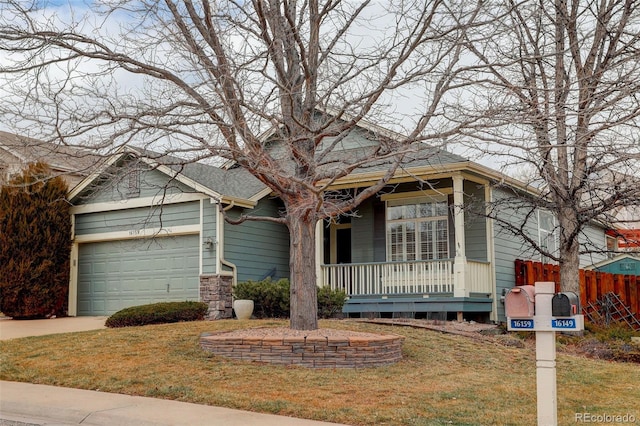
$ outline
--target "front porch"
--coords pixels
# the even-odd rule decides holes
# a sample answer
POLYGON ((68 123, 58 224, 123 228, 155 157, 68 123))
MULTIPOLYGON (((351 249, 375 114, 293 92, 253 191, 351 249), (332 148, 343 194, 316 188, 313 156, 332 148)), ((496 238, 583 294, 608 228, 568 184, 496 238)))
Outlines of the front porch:
POLYGON ((468 313, 481 315, 492 312, 493 303, 492 272, 490 262, 468 261, 457 266, 464 269, 462 275, 467 278, 464 288, 456 288, 456 267, 454 259, 430 261, 380 262, 348 264, 329 264, 321 266, 322 282, 332 288, 345 291, 348 299, 343 310, 346 315, 373 316, 407 316, 414 317, 429 313, 455 313, 459 316, 468 313))
POLYGON ((496 319, 495 272, 493 268, 493 225, 485 216, 485 201, 490 199, 490 183, 481 177, 459 171, 437 174, 437 180, 409 181, 399 182, 363 203, 357 211, 331 220, 318 223, 316 244, 318 285, 344 290, 348 299, 342 312, 351 316, 423 316, 427 313, 451 314, 458 319, 467 318, 496 319))

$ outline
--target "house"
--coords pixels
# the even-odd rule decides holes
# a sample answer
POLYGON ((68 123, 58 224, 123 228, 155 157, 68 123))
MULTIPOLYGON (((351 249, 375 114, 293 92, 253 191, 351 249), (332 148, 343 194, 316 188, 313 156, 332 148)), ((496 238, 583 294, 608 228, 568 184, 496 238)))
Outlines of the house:
POLYGON ((613 252, 640 252, 640 228, 631 229, 621 228, 616 229, 610 229, 607 233, 608 242, 607 247, 613 252))
POLYGON ((0 184, 6 182, 13 176, 22 172, 28 164, 40 161, 48 164, 54 176, 62 176, 71 189, 89 174, 92 168, 99 162, 100 158, 86 151, 73 147, 51 143, 6 132, 0 131, 0 184))
POLYGON ((281 205, 268 195, 272 192, 242 168, 226 170, 200 163, 181 165, 169 158, 145 154, 134 149, 124 148, 72 190, 70 196, 73 230, 69 307, 69 315, 109 315, 125 307, 163 301, 203 300, 210 303, 213 318, 231 316, 231 286, 233 282, 260 279, 267 276, 288 277, 288 239, 286 227, 269 222, 249 222, 233 226, 224 221, 223 212, 233 215, 242 210, 249 210, 258 215, 277 215, 281 205))
POLYGON ((636 275, 640 276, 640 255, 636 253, 630 253, 626 254, 620 254, 611 258, 601 261, 584 269, 593 270, 614 274, 629 275, 636 275))
MULTIPOLYGON (((360 205, 355 212, 317 223, 316 242, 317 285, 345 290, 348 297, 343 313, 350 316, 441 316, 498 321, 505 318, 501 298, 515 283, 514 259, 539 257, 525 239, 516 237, 498 221, 488 218, 488 209, 500 209, 499 218, 527 230, 531 240, 553 251, 558 245, 558 225, 553 212, 518 205, 513 200, 537 196, 537 190, 489 168, 447 151, 425 148, 409 156, 386 187, 360 205)), ((70 315, 107 315, 127 306, 166 300, 202 300, 209 303, 216 318, 230 317, 229 288, 235 281, 288 276, 289 247, 286 227, 272 222, 245 222, 239 226, 225 223, 222 212, 278 215, 282 205, 265 186, 246 171, 236 167, 219 168, 199 163, 180 165, 167 157, 153 156, 126 147, 72 190, 73 240, 69 309, 70 315)), ((388 165, 378 163, 334 181, 330 190, 351 192, 371 185, 386 173, 388 165)), ((583 246, 602 252, 606 246, 605 228, 594 223, 583 235, 583 246)), ((370 130, 356 131, 342 141, 344 153, 370 145, 370 130)), ((602 253, 582 256, 581 267, 604 259, 602 253)))
MULTIPOLYGON (((612 225, 607 234, 607 247, 610 252, 610 257, 613 257, 615 252, 640 252, 640 204, 636 195, 636 203, 615 208, 611 213, 609 221, 612 225)), ((634 188, 640 188, 640 182, 636 177, 628 175, 621 175, 621 178, 634 188)))

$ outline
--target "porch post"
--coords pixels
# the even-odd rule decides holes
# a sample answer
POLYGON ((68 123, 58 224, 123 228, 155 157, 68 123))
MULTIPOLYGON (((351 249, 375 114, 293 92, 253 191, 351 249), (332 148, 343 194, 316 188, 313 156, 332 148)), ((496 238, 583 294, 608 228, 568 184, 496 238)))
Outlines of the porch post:
MULTIPOLYGON (((464 208, 463 189, 463 178, 461 174, 457 173, 452 176, 453 182, 454 214, 455 257, 454 260, 454 297, 468 297, 468 292, 466 286, 466 270, 467 264, 465 250, 464 208)), ((458 320, 462 319, 462 313, 458 312, 458 320)))
POLYGON ((322 274, 322 269, 324 249, 323 228, 323 219, 317 221, 316 225, 315 240, 315 254, 316 276, 316 283, 319 288, 324 285, 322 274))

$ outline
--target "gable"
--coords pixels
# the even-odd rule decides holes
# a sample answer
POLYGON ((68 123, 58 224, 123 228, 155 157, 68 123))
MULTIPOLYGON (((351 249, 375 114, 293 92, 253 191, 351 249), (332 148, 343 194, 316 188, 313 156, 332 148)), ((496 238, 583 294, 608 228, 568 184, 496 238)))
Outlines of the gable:
POLYGON ((602 261, 594 264, 585 269, 592 269, 603 272, 627 275, 640 275, 640 255, 622 254, 602 261))
POLYGON ((72 201, 75 205, 108 202, 114 202, 142 198, 158 198, 183 193, 195 193, 194 189, 142 161, 131 156, 126 156, 109 167, 92 180, 81 192, 73 197, 72 201))

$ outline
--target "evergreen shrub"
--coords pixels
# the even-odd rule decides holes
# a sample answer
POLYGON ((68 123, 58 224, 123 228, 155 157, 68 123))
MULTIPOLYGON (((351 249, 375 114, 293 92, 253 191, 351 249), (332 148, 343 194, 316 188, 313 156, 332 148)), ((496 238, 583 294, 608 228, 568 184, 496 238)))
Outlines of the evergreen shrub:
POLYGON ((113 314, 106 320, 105 325, 112 328, 122 327, 181 322, 204 320, 208 310, 208 305, 202 302, 188 301, 182 302, 165 302, 136 306, 123 309, 113 314))
POLYGON ((20 176, 13 178, 0 189, 0 310, 6 315, 18 319, 40 318, 54 315, 61 316, 67 314, 68 304, 69 264, 71 246, 71 224, 68 203, 66 199, 68 188, 62 177, 51 178, 51 172, 46 164, 39 162, 27 167, 20 176))
MULTIPOLYGON (((284 278, 277 281, 268 278, 261 281, 251 281, 241 282, 234 286, 233 295, 235 299, 248 299, 254 301, 254 310, 253 315, 257 318, 288 318, 290 311, 290 283, 288 279, 284 278)), ((318 318, 332 318, 340 315, 346 296, 344 291, 338 290, 334 291, 327 286, 318 289, 318 318)))
POLYGON ((334 318, 342 315, 342 311, 346 298, 346 293, 342 290, 333 290, 328 286, 323 286, 318 289, 317 297, 318 301, 318 317, 322 319, 334 318))

